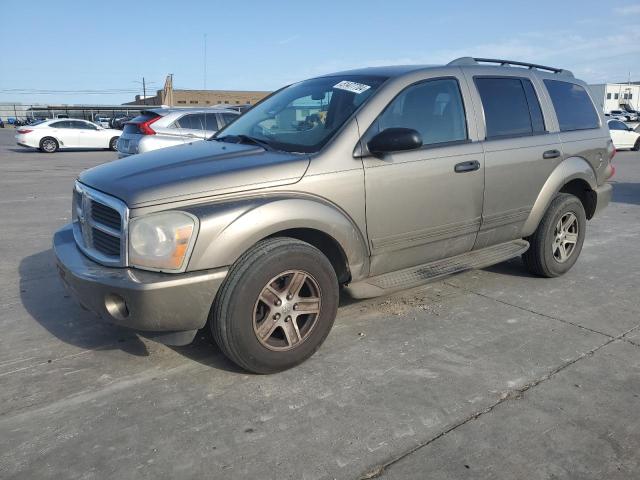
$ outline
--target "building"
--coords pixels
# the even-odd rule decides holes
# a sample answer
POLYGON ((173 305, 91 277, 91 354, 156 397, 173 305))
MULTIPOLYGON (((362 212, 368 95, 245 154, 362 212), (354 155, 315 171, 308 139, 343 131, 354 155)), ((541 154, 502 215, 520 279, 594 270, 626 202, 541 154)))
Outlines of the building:
POLYGON ((135 101, 124 104, 127 105, 156 105, 200 107, 206 106, 223 105, 233 106, 242 105, 253 105, 272 92, 260 91, 209 90, 173 89, 173 75, 168 75, 163 89, 157 91, 155 96, 144 96, 136 95, 135 101))
POLYGON ((135 101, 126 103, 125 105, 155 105, 184 106, 197 107, 219 105, 238 105, 255 104, 271 92, 259 91, 208 90, 191 90, 175 89, 173 92, 173 100, 162 90, 158 90, 155 96, 148 96, 143 99, 141 95, 136 95, 135 101))
POLYGON ((588 85, 594 102, 606 113, 608 113, 612 110, 628 109, 637 110, 640 108, 640 82, 632 82, 623 84, 613 83, 588 85))

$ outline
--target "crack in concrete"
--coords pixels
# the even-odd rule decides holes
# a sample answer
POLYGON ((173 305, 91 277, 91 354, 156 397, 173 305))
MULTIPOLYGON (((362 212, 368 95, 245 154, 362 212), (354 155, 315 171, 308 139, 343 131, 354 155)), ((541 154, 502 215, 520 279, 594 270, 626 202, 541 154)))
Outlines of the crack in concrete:
MULTIPOLYGON (((627 335, 640 327, 640 325, 636 325, 630 329, 616 336, 613 336, 597 331, 592 332, 608 337, 608 340, 602 344, 564 363, 542 376, 518 388, 504 392, 496 402, 481 410, 477 411, 455 423, 435 436, 423 442, 418 444, 409 450, 391 459, 386 462, 375 466, 367 471, 359 477, 359 480, 368 480, 380 477, 389 468, 403 459, 434 442, 462 426, 492 411, 500 405, 510 400, 521 399, 524 393, 553 377, 565 369, 576 363, 584 358, 592 356, 598 351, 614 342, 619 340, 634 343, 630 340, 623 337, 627 335)), ((546 315, 513 305, 510 305, 551 319, 563 321, 546 315)), ((509 305, 508 303, 465 289, 463 290, 509 305)), ((591 329, 565 321, 577 327, 592 331, 591 329)), ((461 288, 454 285, 450 285, 457 288, 461 288)))
MULTIPOLYGON (((543 313, 515 304, 480 293, 473 290, 458 286, 459 285, 452 284, 445 281, 447 285, 460 289, 464 291, 508 306, 516 308, 526 312, 563 323, 582 329, 586 331, 608 337, 609 338, 615 338, 615 336, 608 334, 604 332, 587 327, 571 321, 556 317, 543 313)), ((632 328, 637 328, 639 325, 632 328)))

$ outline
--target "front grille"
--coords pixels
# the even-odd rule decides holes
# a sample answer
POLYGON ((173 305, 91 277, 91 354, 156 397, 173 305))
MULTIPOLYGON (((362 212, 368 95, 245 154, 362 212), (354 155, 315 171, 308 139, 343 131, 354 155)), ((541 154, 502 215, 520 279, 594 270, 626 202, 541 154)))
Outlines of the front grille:
POLYGON ((128 217, 128 209, 122 201, 94 190, 79 183, 76 183, 73 195, 73 227, 75 240, 80 249, 88 256, 98 262, 108 266, 126 266, 126 240, 125 236, 128 217))
POLYGON ((112 208, 96 201, 92 199, 91 204, 91 216, 93 220, 114 230, 119 231, 121 230, 121 217, 119 212, 112 208))
POLYGON ((96 228, 92 228, 92 239, 94 248, 101 253, 108 256, 116 257, 120 257, 120 238, 111 235, 96 228))

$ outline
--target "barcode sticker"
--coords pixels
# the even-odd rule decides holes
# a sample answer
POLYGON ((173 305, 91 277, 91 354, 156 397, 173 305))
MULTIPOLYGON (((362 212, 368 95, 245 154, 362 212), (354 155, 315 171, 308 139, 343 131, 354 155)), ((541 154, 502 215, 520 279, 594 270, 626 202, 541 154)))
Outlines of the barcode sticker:
POLYGON ((367 85, 359 83, 344 80, 333 86, 333 88, 344 90, 357 94, 363 93, 371 87, 367 85))

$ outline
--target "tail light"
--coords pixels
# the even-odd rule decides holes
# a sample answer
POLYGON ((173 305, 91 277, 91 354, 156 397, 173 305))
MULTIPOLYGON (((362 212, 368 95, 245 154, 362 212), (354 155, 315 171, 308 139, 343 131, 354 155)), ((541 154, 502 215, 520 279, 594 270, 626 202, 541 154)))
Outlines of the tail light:
POLYGON ((158 116, 151 119, 145 121, 138 124, 138 128, 141 134, 146 135, 154 135, 157 133, 149 126, 161 118, 163 117, 159 116, 158 116))
POLYGON ((19 134, 26 134, 31 132, 34 130, 28 129, 18 129, 16 132, 19 134))

